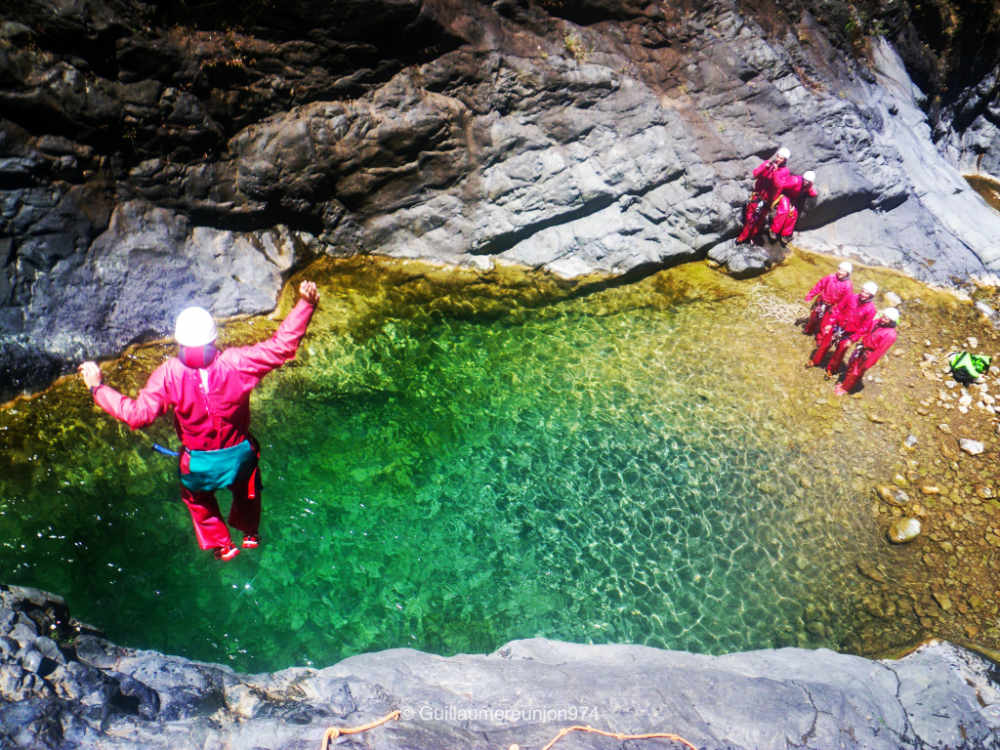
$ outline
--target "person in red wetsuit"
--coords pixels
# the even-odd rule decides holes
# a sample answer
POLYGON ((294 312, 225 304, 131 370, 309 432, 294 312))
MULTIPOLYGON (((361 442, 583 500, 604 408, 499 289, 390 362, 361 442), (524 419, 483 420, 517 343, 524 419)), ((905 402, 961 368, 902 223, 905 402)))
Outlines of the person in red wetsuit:
POLYGON ((179 346, 178 355, 167 360, 153 372, 135 400, 127 397, 104 383, 100 368, 94 361, 83 362, 78 368, 96 403, 109 414, 135 429, 148 425, 173 407, 174 427, 183 446, 179 461, 181 496, 190 513, 199 547, 213 550, 216 559, 231 560, 240 552, 232 543, 229 529, 222 517, 214 491, 228 486, 234 498, 227 521, 245 534, 241 546, 252 549, 260 544, 259 527, 261 512, 259 450, 250 433, 250 393, 265 374, 294 358, 320 297, 315 282, 301 282, 298 302, 270 338, 255 345, 218 350, 215 346, 217 327, 208 310, 191 306, 180 313, 175 324, 175 339, 179 346))
POLYGON ((817 346, 814 354, 806 366, 819 366, 832 345, 833 349, 826 370, 827 379, 837 374, 841 367, 844 354, 851 344, 856 342, 870 330, 876 315, 876 309, 872 300, 879 289, 875 283, 869 281, 864 284, 860 293, 846 296, 824 317, 817 340, 817 346))
POLYGON ((877 316, 871 329, 862 337, 850 359, 844 380, 835 389, 836 395, 843 395, 853 390, 863 376, 888 350, 896 340, 899 315, 897 308, 887 308, 877 316))
POLYGON ((810 170, 801 175, 791 175, 783 181, 780 192, 772 204, 774 215, 770 229, 772 238, 780 241, 782 245, 787 245, 791 238, 798 219, 802 214, 805 202, 810 197, 814 197, 818 195, 814 187, 815 173, 810 170))
POLYGON ((826 314, 839 302, 845 297, 853 294, 853 285, 850 278, 853 268, 851 262, 845 261, 840 263, 836 272, 823 277, 815 285, 805 296, 805 302, 815 299, 803 330, 805 334, 817 334, 820 329, 820 324, 826 314))
POLYGON ((784 181, 789 178, 790 174, 786 166, 790 153, 789 149, 781 147, 770 159, 760 164, 753 172, 755 180, 754 187, 744 212, 744 225, 736 240, 737 245, 755 239, 766 224, 769 206, 779 196, 784 181))

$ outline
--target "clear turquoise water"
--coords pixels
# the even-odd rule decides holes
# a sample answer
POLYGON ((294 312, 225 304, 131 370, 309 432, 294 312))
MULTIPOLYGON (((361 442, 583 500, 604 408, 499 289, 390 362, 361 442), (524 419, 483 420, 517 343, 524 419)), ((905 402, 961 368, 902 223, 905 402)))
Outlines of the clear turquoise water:
MULTIPOLYGON (((726 337, 737 333, 725 301, 673 305, 649 288, 645 298, 621 301, 612 291, 488 321, 448 315, 370 318, 352 329, 349 297, 326 296, 327 317, 317 321, 298 361, 267 378, 254 399, 255 432, 262 443, 265 499, 262 547, 221 565, 196 548, 170 460, 149 451, 148 442, 88 407, 38 436, 12 436, 0 485, 0 568, 3 582, 36 586, 65 595, 75 616, 99 627, 120 643, 231 664, 244 672, 304 664, 324 665, 359 652, 406 645, 443 654, 490 651, 511 639, 537 635, 583 642, 629 642, 711 653, 785 645, 837 646, 844 629, 835 601, 840 568, 851 565, 843 527, 818 541, 824 518, 803 505, 803 483, 825 508, 836 507, 840 497, 814 471, 785 426, 770 422, 769 395, 748 377, 719 377, 726 337)), ((721 370, 744 371, 738 359, 722 360, 721 370)), ((170 440, 168 424, 152 430, 154 438, 170 440)), ((16 409, 46 409, 44 398, 16 409)))

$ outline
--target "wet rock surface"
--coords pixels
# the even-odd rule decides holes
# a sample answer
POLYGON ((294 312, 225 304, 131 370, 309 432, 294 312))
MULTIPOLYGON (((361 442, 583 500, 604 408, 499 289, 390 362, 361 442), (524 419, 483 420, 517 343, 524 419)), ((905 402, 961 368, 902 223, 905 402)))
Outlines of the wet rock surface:
MULTIPOLYGON (((1000 690, 995 663, 947 642, 933 641, 898 660, 874 661, 824 650, 783 649, 712 657, 633 646, 586 646, 539 639, 512 642, 489 655, 438 656, 402 649, 356 656, 324 669, 291 668, 271 674, 243 675, 224 667, 114 645, 72 618, 62 598, 32 589, 0 585, 0 742, 10 748, 194 748, 199 747, 318 748, 330 727, 355 727, 399 711, 399 717, 352 739, 361 746, 434 748, 540 746, 574 723, 622 733, 671 732, 702 748, 785 748, 789 741, 808 749, 850 745, 888 749, 932 747, 1000 748, 1000 690)), ((619 747, 617 740, 579 735, 562 741, 565 747, 619 747)))
POLYGON ((958 175, 972 163, 987 173, 999 150, 990 117, 996 95, 989 69, 961 68, 968 81, 941 80, 917 43, 922 26, 902 12, 887 20, 904 58, 889 44, 844 39, 843 29, 863 27, 865 19, 837 15, 848 8, 822 3, 759 15, 754 5, 712 0, 694 11, 603 2, 461 4, 450 0, 330 5, 308 1, 236 11, 223 4, 46 3, 26 0, 0 12, 0 321, 0 397, 42 384, 83 357, 110 356, 129 342, 169 334, 171 315, 188 302, 209 303, 218 315, 267 311, 291 270, 318 254, 377 253, 485 266, 504 259, 572 278, 596 272, 628 277, 709 253, 736 276, 758 273, 773 263, 759 247, 732 248, 753 167, 782 143, 791 148, 793 171, 816 170, 820 196, 799 221, 801 245, 899 268, 922 279, 953 285, 997 270, 995 218, 958 175), (948 103, 911 83, 911 72, 926 86, 950 91, 948 103), (948 132, 939 152, 931 133, 948 132))

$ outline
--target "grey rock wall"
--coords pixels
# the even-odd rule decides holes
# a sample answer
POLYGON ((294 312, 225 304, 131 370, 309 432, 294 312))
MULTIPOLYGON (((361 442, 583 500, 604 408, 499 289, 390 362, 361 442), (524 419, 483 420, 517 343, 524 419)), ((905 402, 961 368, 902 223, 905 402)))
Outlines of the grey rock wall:
POLYGON ((206 303, 218 314, 266 312, 290 272, 318 254, 376 253, 485 267, 503 259, 574 279, 592 272, 631 276, 711 253, 736 273, 754 273, 770 261, 735 252, 732 244, 754 166, 783 144, 792 149, 792 170, 815 169, 820 195, 800 222, 802 246, 903 269, 923 280, 954 286, 997 272, 997 218, 959 176, 971 164, 988 171, 1000 156, 995 120, 995 69, 933 111, 890 45, 878 43, 868 53, 844 46, 837 3, 793 3, 777 15, 736 0, 704 0, 681 7, 603 0, 464 2, 457 0, 378 0, 334 4, 312 0, 251 4, 24 0, 0 9, 0 398, 37 385, 85 357, 111 356, 130 341, 169 334, 173 312, 192 302, 206 303))
MULTIPOLYGON (((142 750, 229 747, 268 749, 318 748, 328 727, 356 727, 399 710, 399 719, 347 740, 348 746, 432 750, 542 747, 567 725, 582 725, 625 734, 665 732, 681 736, 698 748, 736 750, 861 748, 893 750, 939 748, 988 750, 1000 747, 1000 675, 997 664, 947 642, 929 642, 900 660, 874 661, 824 650, 787 649, 709 656, 624 645, 579 645, 539 639, 510 642, 492 654, 442 657, 406 649, 359 655, 325 669, 292 668, 271 674, 245 675, 223 667, 115 645, 73 619, 60 597, 12 586, 0 586, 0 747, 34 749, 142 750)), ((559 748, 619 748, 620 741, 576 733, 560 741, 559 748)))

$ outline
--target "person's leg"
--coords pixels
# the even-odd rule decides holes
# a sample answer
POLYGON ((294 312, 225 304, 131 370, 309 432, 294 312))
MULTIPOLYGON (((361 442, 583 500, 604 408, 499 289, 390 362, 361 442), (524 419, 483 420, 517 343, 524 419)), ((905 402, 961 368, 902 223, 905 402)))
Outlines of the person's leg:
POLYGON ((231 487, 233 502, 228 518, 230 525, 246 534, 258 535, 261 513, 261 505, 259 475, 259 468, 255 468, 251 477, 247 480, 234 483, 231 487))
POLYGON ((822 318, 816 332, 816 340, 818 346, 821 336, 826 334, 828 330, 832 331, 834 323, 834 314, 832 308, 828 308, 822 318))
POLYGON ((201 549, 225 549, 231 546, 231 542, 229 530, 222 518, 218 503, 213 492, 196 492, 182 486, 181 491, 181 497, 189 511, 195 532, 197 541, 201 549))
POLYGON ((826 370, 829 375, 836 375, 843 365, 844 356, 851 345, 850 337, 845 335, 838 343, 829 360, 826 370))
POLYGON ((251 473, 246 479, 240 479, 230 486, 233 500, 228 519, 230 525, 244 532, 243 547, 256 547, 259 543, 259 527, 261 515, 261 483, 259 461, 259 449, 255 447, 258 460, 255 464, 251 473))
POLYGON ((775 215, 771 223, 771 231, 776 236, 783 236, 787 219, 787 212, 783 211, 783 206, 779 204, 776 210, 775 215))
POLYGON ((814 302, 804 329, 804 334, 815 334, 819 329, 820 324, 825 308, 818 297, 814 302))
POLYGON ((834 334, 834 329, 832 325, 828 325, 819 332, 817 339, 817 346, 814 355, 809 364, 819 367, 829 347, 832 342, 834 334))
POLYGON ((844 394, 852 391, 863 376, 865 370, 859 360, 850 364, 844 379, 836 388, 837 394, 844 394))
POLYGON ((783 243, 787 243, 793 235, 798 216, 797 209, 793 206, 789 205, 780 228, 779 237, 783 243))

